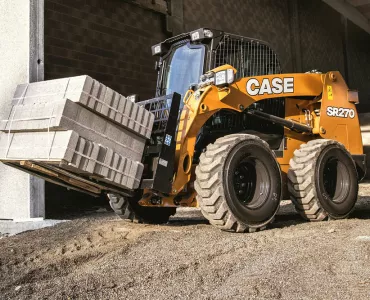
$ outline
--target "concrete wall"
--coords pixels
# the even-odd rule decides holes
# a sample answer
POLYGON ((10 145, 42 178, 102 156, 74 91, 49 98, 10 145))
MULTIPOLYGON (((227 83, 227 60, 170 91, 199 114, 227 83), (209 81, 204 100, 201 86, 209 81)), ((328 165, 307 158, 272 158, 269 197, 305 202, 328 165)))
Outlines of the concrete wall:
POLYGON ((323 71, 338 70, 346 77, 351 88, 360 90, 360 104, 358 108, 360 112, 370 112, 370 35, 349 21, 347 27, 340 13, 321 0, 302 1, 298 0, 234 0, 225 5, 223 0, 172 0, 172 12, 174 16, 180 16, 181 24, 177 24, 175 33, 192 30, 201 27, 209 27, 224 30, 233 33, 256 38, 268 41, 279 55, 285 72, 304 72, 314 69, 318 69, 323 71))
POLYGON ((154 96, 156 80, 156 73, 154 69, 155 60, 151 55, 151 46, 167 37, 164 33, 165 15, 121 0, 102 1, 98 0, 68 0, 64 1, 54 0, 45 0, 45 78, 50 79, 87 74, 91 76, 124 95, 139 94, 144 99, 154 96))
MULTIPOLYGON (((228 1, 226 6, 224 0, 183 0, 183 11, 183 25, 185 31, 190 31, 202 27, 207 27, 222 30, 231 33, 264 40, 269 42, 281 59, 283 69, 289 72, 293 71, 290 21, 290 15, 289 2, 285 0, 247 0, 238 0, 228 1)), ((180 9, 178 6, 172 9, 180 9)))
POLYGON ((359 115, 359 118, 361 129, 362 138, 364 151, 367 157, 366 166, 367 164, 367 170, 366 179, 370 179, 370 113, 363 113, 359 115))
MULTIPOLYGON (((0 115, 1 119, 7 118, 9 114, 11 106, 11 100, 17 84, 30 81, 30 70, 29 66, 30 58, 30 34, 31 30, 30 13, 30 1, 22 0, 0 0, 0 63, 1 68, 0 77, 0 115)), ((43 216, 44 212, 43 193, 39 194, 42 182, 24 173, 0 164, 0 219, 25 219, 43 216)))
POLYGON ((344 73, 344 60, 343 49, 341 15, 321 0, 304 1, 294 0, 234 0, 225 5, 223 0, 184 0, 184 31, 192 30, 201 27, 219 28, 228 32, 250 37, 261 39, 270 43, 279 56, 284 72, 304 72, 314 69, 319 69, 323 71, 338 70, 344 73))
POLYGON ((360 103, 357 108, 362 113, 370 113, 370 35, 356 25, 349 21, 348 22, 347 44, 348 50, 348 63, 349 83, 352 88, 359 90, 360 103))
POLYGON ((299 28, 299 32, 302 66, 302 72, 314 69, 318 69, 324 72, 335 70, 339 71, 345 76, 345 61, 343 45, 343 27, 340 14, 321 0, 312 0, 310 1, 298 1, 299 28))

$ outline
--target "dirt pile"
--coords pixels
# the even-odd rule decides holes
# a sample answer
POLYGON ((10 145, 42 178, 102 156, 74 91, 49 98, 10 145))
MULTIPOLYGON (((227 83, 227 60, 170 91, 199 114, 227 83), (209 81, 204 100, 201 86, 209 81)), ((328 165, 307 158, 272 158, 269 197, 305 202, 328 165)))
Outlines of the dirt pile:
MULTIPOLYGON (((347 220, 317 223, 303 223, 289 202, 284 202, 272 229, 252 234, 232 234, 219 231, 206 223, 197 210, 181 210, 167 226, 153 226, 125 223, 109 212, 92 215, 48 228, 11 237, 0 239, 0 299, 7 299, 364 299, 370 297, 370 240, 362 237, 370 236, 370 198, 362 196, 352 217, 347 220)), ((370 193, 370 188, 364 186, 361 190, 362 195, 370 193)))

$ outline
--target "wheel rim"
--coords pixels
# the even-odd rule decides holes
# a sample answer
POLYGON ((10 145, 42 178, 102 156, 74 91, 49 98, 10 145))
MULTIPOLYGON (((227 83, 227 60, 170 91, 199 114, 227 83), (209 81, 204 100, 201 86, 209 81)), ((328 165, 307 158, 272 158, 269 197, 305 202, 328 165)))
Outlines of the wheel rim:
POLYGON ((244 206, 250 209, 256 209, 260 207, 267 201, 268 197, 268 192, 270 189, 270 182, 268 172, 266 167, 260 160, 253 157, 248 157, 243 159, 242 159, 235 169, 233 173, 233 188, 239 202, 244 206))
POLYGON ((340 161, 334 157, 330 157, 326 162, 324 167, 323 174, 323 181, 324 189, 326 193, 329 197, 329 199, 335 203, 342 203, 346 198, 348 194, 350 186, 349 185, 349 174, 346 166, 340 161))

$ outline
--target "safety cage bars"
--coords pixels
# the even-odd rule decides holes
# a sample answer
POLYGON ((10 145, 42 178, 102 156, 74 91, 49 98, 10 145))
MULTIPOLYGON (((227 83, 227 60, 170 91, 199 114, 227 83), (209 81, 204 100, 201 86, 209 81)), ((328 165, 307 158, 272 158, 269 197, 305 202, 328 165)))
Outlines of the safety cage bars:
POLYGON ((236 76, 238 78, 257 76, 273 74, 281 74, 281 68, 280 63, 276 54, 269 46, 259 41, 249 39, 238 36, 229 35, 225 35, 218 45, 213 55, 213 68, 228 64, 232 65, 238 72, 236 76))
POLYGON ((147 100, 136 103, 144 108, 154 114, 155 117, 152 132, 155 134, 161 133, 165 131, 170 114, 171 107, 174 94, 169 94, 171 95, 167 95, 147 100))
MULTIPOLYGON (((225 34, 217 45, 212 57, 212 69, 227 64, 232 66, 237 69, 236 79, 240 78, 282 73, 281 66, 277 54, 266 44, 261 41, 229 34, 225 34)), ((205 124, 211 126, 213 130, 226 130, 229 128, 237 128, 241 130, 249 129, 269 133, 280 133, 281 129, 269 122, 260 122, 251 116, 244 114, 240 114, 221 112, 216 114, 205 124)), ((285 99, 267 99, 254 104, 253 108, 280 117, 284 117, 285 113, 285 99)))

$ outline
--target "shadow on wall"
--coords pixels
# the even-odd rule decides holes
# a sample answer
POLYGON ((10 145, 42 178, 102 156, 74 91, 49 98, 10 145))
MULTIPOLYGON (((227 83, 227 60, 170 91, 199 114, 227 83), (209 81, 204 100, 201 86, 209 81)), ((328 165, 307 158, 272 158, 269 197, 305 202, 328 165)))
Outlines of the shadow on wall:
POLYGON ((366 163, 367 167, 367 171, 366 178, 368 181, 370 178, 370 113, 361 113, 359 114, 359 118, 361 129, 362 139, 363 143, 364 153, 367 157, 366 163))
POLYGON ((84 214, 95 211, 100 208, 105 208, 110 209, 108 199, 104 196, 98 197, 96 198, 83 193, 78 192, 71 190, 67 190, 66 188, 59 186, 46 182, 45 185, 46 197, 45 201, 46 219, 67 219, 84 214))

